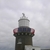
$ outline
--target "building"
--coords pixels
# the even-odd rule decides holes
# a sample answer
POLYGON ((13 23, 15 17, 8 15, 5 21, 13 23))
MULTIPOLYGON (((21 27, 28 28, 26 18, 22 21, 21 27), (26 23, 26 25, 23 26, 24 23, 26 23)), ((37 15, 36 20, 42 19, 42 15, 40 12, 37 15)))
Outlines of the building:
MULTIPOLYGON (((14 29, 13 32, 14 32, 14 35, 16 37, 16 41, 15 41, 15 50, 34 50, 35 49, 36 50, 37 49, 38 50, 37 48, 32 46, 32 37, 34 36, 34 32, 36 31, 32 28, 29 27, 29 22, 31 21, 25 15, 24 13, 22 13, 24 15, 18 20, 18 23, 19 23, 19 27, 14 29), (35 48, 36 48, 36 49, 35 48)), ((40 50, 40 49, 39 50, 40 50)))
POLYGON ((25 50, 41 50, 40 47, 36 46, 29 45, 25 45, 25 50))

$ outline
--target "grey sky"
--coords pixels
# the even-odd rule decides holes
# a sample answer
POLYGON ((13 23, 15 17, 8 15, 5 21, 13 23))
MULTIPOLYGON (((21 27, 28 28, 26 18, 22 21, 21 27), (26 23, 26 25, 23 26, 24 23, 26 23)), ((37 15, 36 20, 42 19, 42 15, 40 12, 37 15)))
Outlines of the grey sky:
MULTIPOLYGON (((13 29, 17 27, 18 27, 18 20, 22 15, 23 11, 28 18, 29 18, 30 22, 30 27, 35 29, 35 36, 33 38, 33 45, 36 46, 40 46, 42 48, 48 48, 49 50, 50 46, 50 0, 0 0, 0 48, 3 47, 7 48, 5 47, 10 48, 15 48, 15 37, 13 35, 13 29)), ((7 50, 6 48, 5 50, 7 50)))

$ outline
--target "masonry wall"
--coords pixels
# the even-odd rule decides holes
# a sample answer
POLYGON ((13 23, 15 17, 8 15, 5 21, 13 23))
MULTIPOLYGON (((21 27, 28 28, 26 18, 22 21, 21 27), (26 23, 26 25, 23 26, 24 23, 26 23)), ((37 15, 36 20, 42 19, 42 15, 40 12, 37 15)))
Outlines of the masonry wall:
POLYGON ((32 45, 32 37, 30 36, 17 36, 16 39, 15 46, 15 50, 25 50, 25 45, 32 45))

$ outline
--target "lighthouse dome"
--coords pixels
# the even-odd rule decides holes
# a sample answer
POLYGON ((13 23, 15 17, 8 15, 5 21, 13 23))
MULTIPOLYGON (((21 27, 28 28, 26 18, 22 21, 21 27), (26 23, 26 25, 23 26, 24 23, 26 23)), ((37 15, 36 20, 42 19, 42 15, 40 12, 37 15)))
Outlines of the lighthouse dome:
POLYGON ((19 27, 29 27, 29 22, 30 22, 28 18, 26 17, 24 13, 21 13, 24 15, 18 20, 19 24, 19 27))

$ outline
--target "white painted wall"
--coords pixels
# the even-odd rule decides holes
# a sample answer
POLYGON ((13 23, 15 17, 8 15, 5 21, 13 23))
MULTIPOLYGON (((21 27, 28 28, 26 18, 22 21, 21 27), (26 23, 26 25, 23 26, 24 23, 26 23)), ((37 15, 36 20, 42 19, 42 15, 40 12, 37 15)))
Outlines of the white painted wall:
POLYGON ((36 47, 29 45, 25 45, 25 50, 34 50, 32 49, 38 50, 42 50, 38 47, 36 47))

